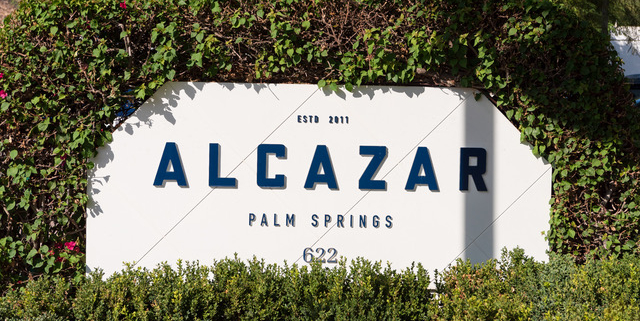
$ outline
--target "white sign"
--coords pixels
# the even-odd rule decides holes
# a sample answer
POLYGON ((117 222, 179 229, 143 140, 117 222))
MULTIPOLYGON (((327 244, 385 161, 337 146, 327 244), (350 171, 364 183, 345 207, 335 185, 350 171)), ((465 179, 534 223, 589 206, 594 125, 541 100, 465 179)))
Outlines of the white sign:
POLYGON ((398 270, 420 261, 429 269, 442 269, 459 257, 480 261, 499 256, 502 248, 520 247, 539 260, 546 259, 547 244, 542 233, 547 232, 552 169, 544 160, 534 157, 528 145, 520 143, 520 132, 484 97, 471 89, 414 87, 365 87, 334 93, 318 89, 316 85, 207 83, 168 83, 138 109, 113 135, 113 142, 100 149, 90 179, 87 225, 87 268, 101 268, 108 275, 123 268, 123 262, 133 262, 141 266, 154 267, 161 261, 198 260, 204 265, 225 257, 262 258, 271 263, 303 264, 318 259, 330 266, 342 258, 390 261, 398 270))

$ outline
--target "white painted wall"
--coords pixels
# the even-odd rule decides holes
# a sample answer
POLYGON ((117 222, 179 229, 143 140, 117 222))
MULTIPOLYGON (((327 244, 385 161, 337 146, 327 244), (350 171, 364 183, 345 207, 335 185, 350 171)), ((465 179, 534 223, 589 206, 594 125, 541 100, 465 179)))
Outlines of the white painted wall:
POLYGON ((534 157, 528 145, 520 143, 520 133, 488 100, 471 89, 412 87, 364 87, 350 92, 328 93, 315 85, 202 83, 167 83, 115 132, 113 142, 100 149, 90 181, 87 217, 87 265, 90 270, 101 268, 108 275, 123 268, 123 262, 136 262, 138 266, 153 267, 161 261, 199 260, 203 265, 236 254, 245 260, 255 256, 274 263, 304 264, 303 251, 308 247, 316 251, 335 249, 338 257, 391 261, 394 268, 403 268, 420 261, 428 269, 442 269, 457 258, 468 258, 477 261, 500 256, 500 249, 519 246, 538 260, 545 260, 548 246, 543 234, 548 228, 552 169, 544 160, 534 157), (459 191, 460 151, 464 147, 484 148, 487 152, 487 170, 482 176, 489 191, 478 191, 472 182, 469 191, 459 191), (285 189, 267 189, 256 186, 257 146, 264 143, 286 145, 286 160, 269 156, 268 176, 287 175, 285 189), (304 185, 317 145, 327 145, 340 189, 331 191, 326 184, 318 184, 315 189, 305 189, 304 185), (167 181, 162 188, 153 185, 166 142, 177 143, 189 187, 181 187, 174 181, 167 181), (368 191, 359 189, 358 182, 372 157, 359 155, 359 146, 387 146, 388 155, 374 179, 387 181, 387 190, 368 191), (415 191, 406 191, 405 187, 418 147, 428 147, 439 190, 433 191, 427 186, 418 186, 415 191), (210 142, 221 145, 221 175, 238 179, 237 188, 213 188, 208 185, 210 142), (314 215, 332 217, 328 225, 312 226, 314 215), (300 123, 298 116, 318 115, 319 123, 300 123), (285 227, 285 214, 296 214, 296 226, 285 227), (349 117, 349 123, 329 124, 330 116, 349 117), (358 227, 361 214, 368 216, 367 228, 358 227), (338 215, 345 217, 345 227, 336 226, 338 215), (381 226, 375 228, 372 221, 374 215, 380 216, 381 226), (385 227, 387 215, 392 218, 393 227, 385 227), (250 213, 257 215, 257 221, 249 224, 250 213), (350 226, 351 214, 356 218, 355 228, 350 226), (259 224, 264 213, 268 227, 259 224))

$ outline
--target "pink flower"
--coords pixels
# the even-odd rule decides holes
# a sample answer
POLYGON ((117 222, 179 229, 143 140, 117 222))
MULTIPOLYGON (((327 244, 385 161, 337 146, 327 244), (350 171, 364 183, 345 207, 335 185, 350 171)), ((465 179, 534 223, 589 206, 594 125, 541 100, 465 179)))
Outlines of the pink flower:
POLYGON ((126 2, 124 1, 119 4, 120 8, 125 9, 126 9, 126 2))
POLYGON ((4 75, 1 71, 0 74, 0 79, 2 79, 4 75))
POLYGON ((7 93, 3 90, 0 90, 0 98, 4 99, 5 98, 7 97, 7 93))
POLYGON ((65 246, 68 250, 73 251, 76 246, 76 242, 72 242, 74 241, 70 242, 66 242, 65 245, 65 246))

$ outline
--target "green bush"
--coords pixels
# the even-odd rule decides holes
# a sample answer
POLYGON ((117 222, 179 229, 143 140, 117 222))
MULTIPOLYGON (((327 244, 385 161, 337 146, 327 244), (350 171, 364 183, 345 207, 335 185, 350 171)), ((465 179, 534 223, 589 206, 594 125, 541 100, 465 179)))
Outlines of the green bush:
POLYGON ((245 263, 235 259, 227 259, 216 263, 210 267, 178 263, 175 270, 165 264, 151 271, 129 268, 104 280, 100 273, 94 273, 72 285, 59 276, 41 278, 15 290, 10 290, 0 301, 0 318, 104 320, 163 320, 167 319, 180 320, 275 320, 396 319, 425 319, 429 316, 431 297, 428 288, 430 280, 426 271, 419 266, 397 273, 389 268, 382 269, 380 265, 357 259, 349 268, 344 261, 336 268, 328 269, 314 263, 309 267, 267 265, 261 261, 255 260, 245 263))
POLYGON ((468 261, 464 262, 459 260, 456 265, 438 275, 436 283, 440 301, 440 307, 437 316, 446 320, 462 319, 485 320, 513 320, 528 319, 532 312, 532 300, 538 300, 539 296, 530 296, 521 290, 525 289, 539 265, 530 260, 523 257, 521 251, 516 251, 514 257, 503 254, 502 260, 490 260, 483 264, 472 264, 468 261))
POLYGON ((501 259, 478 264, 460 261, 435 276, 435 290, 429 290, 430 276, 420 265, 400 272, 360 259, 347 266, 343 260, 337 268, 323 268, 319 263, 301 267, 269 265, 255 259, 245 263, 237 259, 226 259, 209 266, 178 262, 175 270, 164 264, 152 270, 128 268, 105 279, 98 271, 73 282, 58 276, 47 276, 28 282, 25 286, 12 288, 0 300, 0 319, 59 320, 360 320, 637 320, 640 316, 640 258, 631 256, 601 260, 590 258, 580 266, 568 255, 552 255, 548 263, 536 262, 517 249, 503 255, 501 259))
POLYGON ((576 264, 573 258, 567 255, 552 254, 548 263, 536 262, 524 256, 522 251, 516 250, 509 253, 503 253, 502 259, 474 265, 461 261, 440 275, 436 282, 440 299, 438 316, 448 320, 456 319, 545 320, 637 320, 640 316, 638 305, 640 294, 638 269, 640 268, 640 257, 627 255, 622 258, 597 259, 587 258, 585 264, 576 264))
POLYGON ((389 84, 467 86, 482 89, 522 133, 522 139, 532 144, 534 155, 542 155, 555 167, 548 239, 552 249, 584 260, 587 254, 614 255, 637 252, 640 232, 640 195, 637 191, 639 167, 640 115, 624 85, 619 59, 607 39, 565 10, 543 0, 421 0, 399 1, 361 0, 316 1, 278 0, 226 1, 210 0, 142 0, 138 1, 74 0, 24 0, 0 30, 0 201, 0 284, 9 284, 50 273, 79 277, 84 273, 85 213, 87 202, 87 172, 93 165, 87 160, 108 140, 122 118, 123 105, 138 105, 166 81, 214 81, 314 83, 337 90, 340 83, 348 90, 364 84, 389 84))

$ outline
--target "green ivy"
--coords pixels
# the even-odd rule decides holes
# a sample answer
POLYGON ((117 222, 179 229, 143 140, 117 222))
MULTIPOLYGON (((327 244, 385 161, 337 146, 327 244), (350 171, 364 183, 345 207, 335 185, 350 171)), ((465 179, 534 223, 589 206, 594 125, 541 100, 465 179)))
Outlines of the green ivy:
POLYGON ((414 0, 408 1, 352 0, 325 1, 267 0, 237 1, 197 0, 114 1, 98 0, 24 0, 0 30, 0 169, 0 283, 8 284, 54 272, 77 277, 84 273, 85 211, 87 204, 87 172, 98 147, 111 140, 111 133, 124 118, 123 106, 137 106, 167 81, 265 82, 312 83, 335 90, 370 84, 476 87, 484 92, 521 132, 522 140, 531 144, 534 155, 544 156, 555 168, 548 239, 552 249, 584 260, 585 254, 614 255, 637 252, 640 232, 640 197, 636 190, 639 170, 640 116, 625 85, 620 60, 606 38, 580 21, 571 13, 544 0, 414 0))

